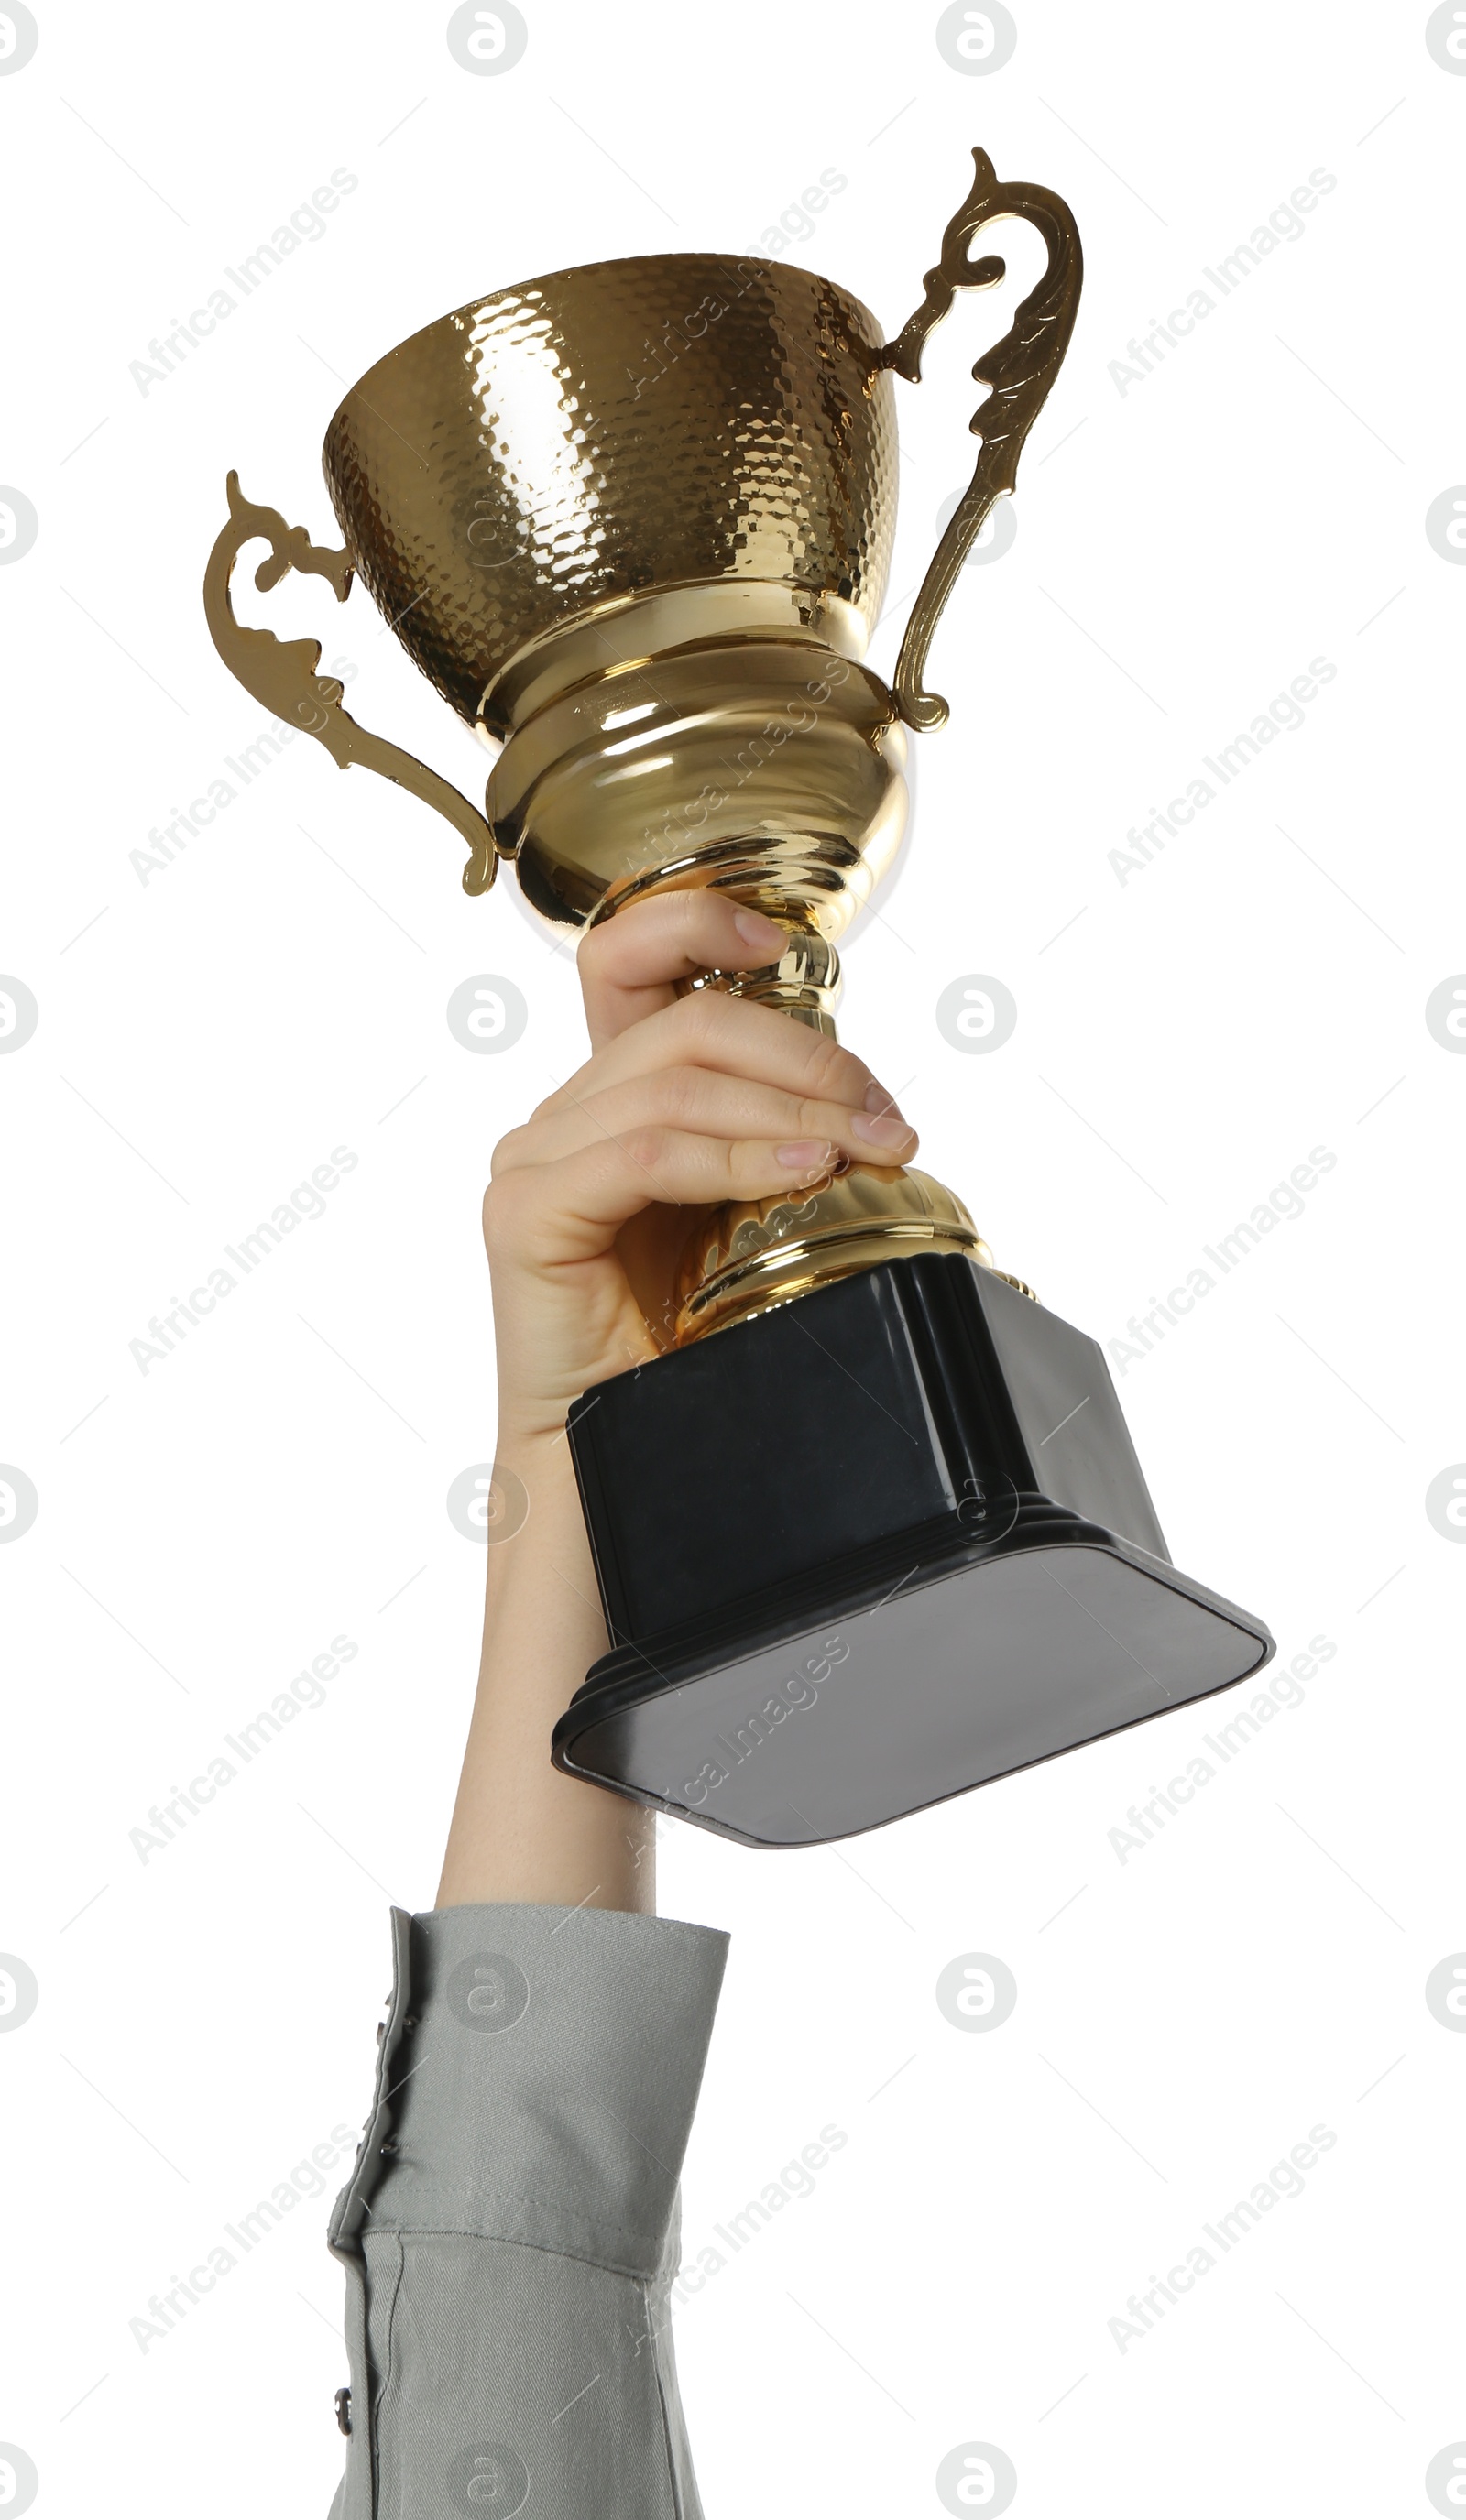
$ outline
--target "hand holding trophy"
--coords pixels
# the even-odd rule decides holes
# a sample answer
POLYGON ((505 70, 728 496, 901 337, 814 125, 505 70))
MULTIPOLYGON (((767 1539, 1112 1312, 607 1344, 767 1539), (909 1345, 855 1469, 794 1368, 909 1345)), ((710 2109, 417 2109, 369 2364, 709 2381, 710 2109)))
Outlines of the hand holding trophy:
MULTIPOLYGON (((948 709, 923 683, 935 624, 994 498, 1013 490, 1020 452, 1065 357, 1080 295, 1080 243, 1067 204, 1041 187, 1002 184, 982 151, 915 314, 890 343, 860 301, 815 274, 706 254, 659 255, 576 268, 492 293, 431 324, 370 369, 331 420, 322 461, 345 549, 326 552, 229 481, 230 516, 207 564, 205 609, 222 659, 264 706, 430 802, 466 840, 465 890, 486 891, 503 857, 543 918, 584 929, 648 897, 711 886, 783 930, 784 950, 754 971, 707 970, 685 985, 749 997, 833 1037, 841 939, 893 865, 904 830, 906 731, 939 728, 948 709), (1037 229, 1048 266, 1002 339, 977 362, 979 462, 920 589, 890 689, 863 660, 884 598, 895 518, 894 375, 918 381, 923 344, 959 291, 994 286, 1005 266, 974 242, 1013 216, 1037 229), (481 815, 447 783, 347 716, 313 640, 284 644, 234 619, 229 578, 246 543, 270 544, 254 583, 267 591, 291 566, 324 576, 342 601, 358 573, 409 654, 496 755, 481 815)), ((1172 1568, 1100 1348, 997 1268, 961 1199, 918 1171, 857 1161, 789 1194, 690 1212, 680 1266, 645 1305, 660 1356, 584 1393, 570 1409, 570 1436, 612 1644, 555 1727, 556 1765, 755 1846, 812 1845, 869 1828, 1247 1677, 1272 1653, 1263 1625, 1172 1568)))

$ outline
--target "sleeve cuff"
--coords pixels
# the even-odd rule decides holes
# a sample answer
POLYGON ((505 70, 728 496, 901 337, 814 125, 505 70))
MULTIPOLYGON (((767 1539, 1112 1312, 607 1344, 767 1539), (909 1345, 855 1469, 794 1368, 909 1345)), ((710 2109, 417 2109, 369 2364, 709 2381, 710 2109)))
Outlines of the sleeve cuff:
POLYGON ((603 1910, 498 1904, 440 1909, 414 1915, 393 1910, 394 1985, 382 2040, 374 2103, 352 2180, 337 2201, 330 2243, 354 2250, 362 2229, 472 2234, 518 2241, 648 2279, 656 2273, 670 2223, 725 1965, 729 1937, 721 1931, 655 1916, 603 1910))

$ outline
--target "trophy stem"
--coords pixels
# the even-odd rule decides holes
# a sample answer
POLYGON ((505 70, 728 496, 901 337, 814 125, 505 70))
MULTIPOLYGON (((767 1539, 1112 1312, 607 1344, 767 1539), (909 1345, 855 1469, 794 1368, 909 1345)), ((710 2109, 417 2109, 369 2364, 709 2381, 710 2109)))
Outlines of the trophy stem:
MULTIPOLYGON (((748 971, 708 971, 680 985, 680 995, 708 988, 774 1008, 831 1039, 838 1038, 834 1013, 844 978, 836 946, 815 931, 793 928, 779 962, 748 971)), ((753 902, 749 906, 762 908, 762 903, 753 902)))
MULTIPOLYGON (((701 1217, 684 1251, 676 1293, 674 1342, 679 1348, 869 1267, 917 1253, 965 1254, 991 1269, 992 1255, 959 1197, 924 1173, 871 1164, 850 1163, 792 1194, 721 1205, 701 1217)), ((708 986, 774 1007, 833 1039, 837 1037, 833 1011, 842 981, 837 949, 816 931, 798 927, 778 963, 746 972, 710 971, 683 984, 685 994, 708 986)))

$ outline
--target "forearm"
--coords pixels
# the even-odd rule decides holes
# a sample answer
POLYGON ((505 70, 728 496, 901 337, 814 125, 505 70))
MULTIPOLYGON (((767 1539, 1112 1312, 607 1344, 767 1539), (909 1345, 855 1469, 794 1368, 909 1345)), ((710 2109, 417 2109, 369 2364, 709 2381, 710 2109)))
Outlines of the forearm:
POLYGON ((655 1910, 653 1817, 618 1796, 564 1776, 549 1764, 552 1727, 607 1642, 568 1441, 501 1429, 499 1463, 521 1483, 528 1499, 528 1514, 516 1533, 489 1547, 480 1682, 435 1906, 511 1902, 646 1912, 655 1910))

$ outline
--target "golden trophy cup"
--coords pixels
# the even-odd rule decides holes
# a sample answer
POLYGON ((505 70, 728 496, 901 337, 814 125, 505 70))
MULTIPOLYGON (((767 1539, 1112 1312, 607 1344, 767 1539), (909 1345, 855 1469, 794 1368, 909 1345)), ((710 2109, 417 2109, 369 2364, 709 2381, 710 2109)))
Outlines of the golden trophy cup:
MULTIPOLYGON (((906 822, 906 732, 940 728, 948 709, 923 683, 935 625, 993 502, 1014 489, 1020 453, 1064 360, 1079 301, 1082 254, 1070 208, 1043 187, 1003 183, 977 148, 974 179, 913 314, 889 343, 869 309, 834 282, 790 266, 685 252, 591 264, 501 290, 438 319, 379 361, 344 397, 327 428, 322 464, 345 548, 326 551, 228 481, 229 516, 207 563, 205 611, 222 660, 264 707, 435 807, 467 843, 464 889, 483 893, 507 858, 536 913, 579 929, 649 894, 711 883, 780 922, 789 942, 776 965, 689 982, 750 996, 833 1034, 841 939, 893 864, 906 822), (975 243, 1012 217, 1038 231, 1048 265, 1004 337, 976 362, 978 464, 919 589, 890 688, 864 662, 885 596, 896 510, 895 375, 917 382, 925 339, 960 291, 994 287, 1005 265, 975 243), (263 538, 262 591, 294 568, 325 577, 342 602, 358 574, 410 656, 494 755, 481 813, 442 778, 351 719, 312 639, 285 642, 235 620, 229 580, 243 547, 263 538)), ((920 1172, 858 1164, 812 1190, 693 1214, 679 1275, 650 1326, 664 1354, 577 1403, 569 1426, 612 1644, 555 1729, 557 1765, 755 1845, 816 1843, 869 1827, 1243 1678, 1273 1650, 1265 1627, 1171 1568, 1100 1349, 997 1269, 963 1201, 920 1172)))

